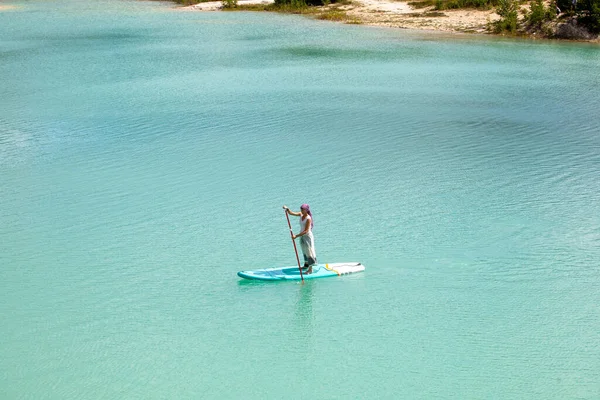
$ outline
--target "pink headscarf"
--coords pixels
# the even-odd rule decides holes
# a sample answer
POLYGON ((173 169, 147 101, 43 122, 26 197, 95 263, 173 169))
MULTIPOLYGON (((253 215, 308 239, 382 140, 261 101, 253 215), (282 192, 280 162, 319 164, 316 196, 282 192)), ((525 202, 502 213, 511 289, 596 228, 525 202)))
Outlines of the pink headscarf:
POLYGON ((312 212, 311 214, 310 208, 308 204, 302 204, 300 208, 301 210, 305 210, 307 213, 307 214, 311 216, 311 229, 314 225, 314 219, 312 216, 312 212))

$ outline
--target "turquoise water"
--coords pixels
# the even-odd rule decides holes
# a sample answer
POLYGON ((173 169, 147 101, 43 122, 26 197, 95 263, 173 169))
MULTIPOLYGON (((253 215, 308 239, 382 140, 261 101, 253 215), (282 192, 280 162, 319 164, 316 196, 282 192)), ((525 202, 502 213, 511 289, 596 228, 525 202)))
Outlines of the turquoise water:
POLYGON ((275 14, 182 12, 156 2, 51 0, 21 2, 0 16, 0 399, 368 398, 423 399, 599 399, 600 392, 600 47, 594 45, 447 35, 334 24, 275 14), (314 211, 317 252, 321 262, 361 261, 367 267, 365 274, 297 283, 264 283, 239 280, 238 270, 295 264, 282 204, 296 208, 306 201, 314 211))

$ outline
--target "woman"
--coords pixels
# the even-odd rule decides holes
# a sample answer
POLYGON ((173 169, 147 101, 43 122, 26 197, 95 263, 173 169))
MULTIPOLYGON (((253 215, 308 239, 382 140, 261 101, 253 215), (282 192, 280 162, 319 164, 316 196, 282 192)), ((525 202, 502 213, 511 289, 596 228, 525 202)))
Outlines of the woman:
POLYGON ((301 231, 296 235, 292 235, 293 239, 300 238, 301 247, 305 262, 302 270, 306 269, 306 274, 311 274, 313 265, 317 263, 314 241, 312 230, 314 224, 311 211, 308 204, 303 204, 300 208, 300 212, 292 212, 287 206, 283 206, 287 213, 291 215, 300 217, 300 227, 301 231))

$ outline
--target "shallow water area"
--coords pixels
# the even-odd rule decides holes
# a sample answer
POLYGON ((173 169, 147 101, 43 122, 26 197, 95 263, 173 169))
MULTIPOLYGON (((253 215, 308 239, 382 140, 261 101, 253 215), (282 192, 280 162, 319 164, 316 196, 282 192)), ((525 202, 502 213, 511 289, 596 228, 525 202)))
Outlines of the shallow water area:
POLYGON ((0 306, 0 398, 411 398, 594 399, 600 397, 600 193, 599 51, 598 46, 449 35, 324 23, 294 16, 270 14, 182 12, 166 2, 53 0, 12 2, 10 12, 0 12, 0 306), (367 267, 365 273, 298 283, 250 282, 236 277, 238 271, 296 264, 282 205, 295 209, 308 202, 315 216, 315 237, 319 263, 359 261, 367 267))

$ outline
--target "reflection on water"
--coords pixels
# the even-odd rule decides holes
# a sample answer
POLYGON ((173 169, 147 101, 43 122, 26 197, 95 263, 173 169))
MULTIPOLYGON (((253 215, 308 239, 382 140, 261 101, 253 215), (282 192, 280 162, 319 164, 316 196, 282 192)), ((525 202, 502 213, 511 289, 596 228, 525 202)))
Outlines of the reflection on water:
POLYGON ((307 345, 310 345, 314 339, 314 317, 313 308, 315 285, 317 280, 313 279, 314 280, 307 280, 297 286, 297 299, 295 305, 295 319, 296 324, 300 329, 298 333, 299 335, 299 339, 305 341, 307 345))
POLYGON ((13 11, 17 9, 18 8, 16 5, 0 4, 0 12, 7 11, 13 11))

